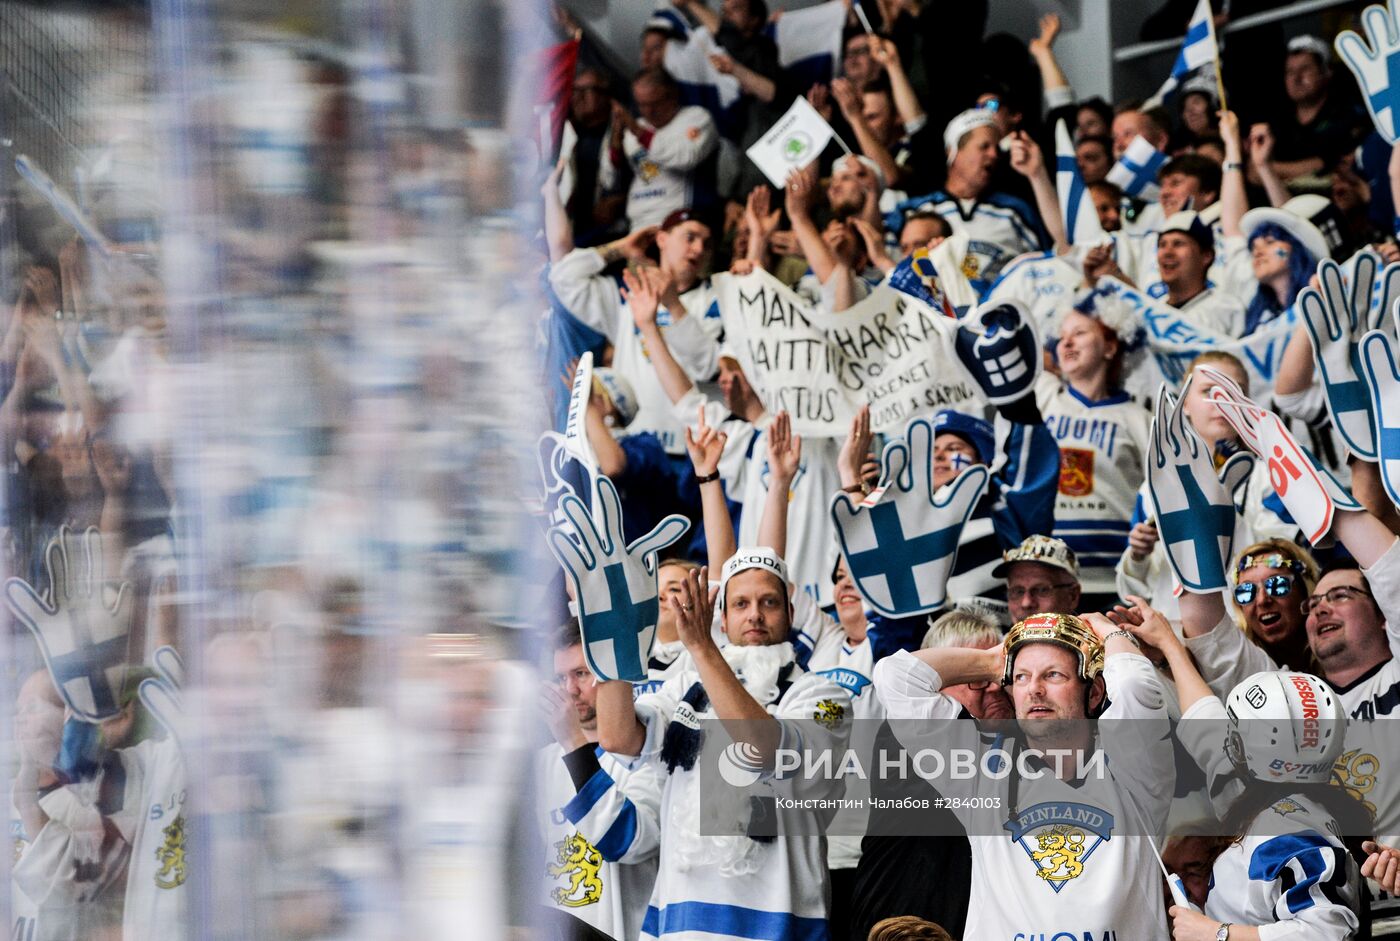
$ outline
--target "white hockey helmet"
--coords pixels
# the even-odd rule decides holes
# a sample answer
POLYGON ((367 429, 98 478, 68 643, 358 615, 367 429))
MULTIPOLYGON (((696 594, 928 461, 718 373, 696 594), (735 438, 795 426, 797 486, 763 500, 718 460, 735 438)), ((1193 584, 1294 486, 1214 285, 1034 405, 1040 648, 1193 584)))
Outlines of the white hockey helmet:
POLYGON ((1254 778, 1263 781, 1300 783, 1327 783, 1332 777, 1334 763, 1343 752, 1347 720, 1339 697, 1326 682, 1308 673, 1280 672, 1257 672, 1236 685, 1225 700, 1228 719, 1226 751, 1233 763, 1254 778))

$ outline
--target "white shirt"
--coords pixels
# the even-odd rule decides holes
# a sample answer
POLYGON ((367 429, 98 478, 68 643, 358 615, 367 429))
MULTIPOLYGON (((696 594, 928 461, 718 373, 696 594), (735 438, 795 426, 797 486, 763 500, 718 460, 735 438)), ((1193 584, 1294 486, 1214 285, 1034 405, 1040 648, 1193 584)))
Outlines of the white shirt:
POLYGON ((552 742, 536 754, 538 796, 542 804, 538 815, 546 853, 543 884, 545 905, 550 905, 615 938, 635 938, 639 933, 656 874, 656 833, 648 831, 656 826, 661 786, 654 768, 644 762, 634 767, 605 752, 598 751, 599 769, 582 788, 576 788, 563 759, 563 747, 552 742))
MULTIPOLYGON (((1164 828, 1173 788, 1173 758, 1163 686, 1148 659, 1135 653, 1109 655, 1103 672, 1110 704, 1098 728, 1111 786, 1089 779, 1078 789, 1049 775, 1020 781, 1016 808, 1010 807, 1010 776, 974 775, 971 779, 937 778, 943 797, 980 798, 993 809, 967 815, 973 861, 972 887, 965 938, 992 941, 1049 941, 1057 935, 1066 938, 1168 939, 1169 935, 1159 893, 1160 871, 1148 841, 1142 837, 1144 823, 1158 834, 1164 828), (1056 837, 1086 851, 1031 856, 1053 847, 1056 837), (1125 740, 1117 733, 1128 728, 1125 740)), ((935 669, 908 652, 901 651, 875 664, 875 685, 896 738, 910 751, 967 747, 980 753, 1003 746, 1004 738, 979 731, 974 722, 957 719, 962 706, 941 692, 943 681, 935 669)))
MULTIPOLYGON (((679 765, 670 773, 660 756, 665 735, 685 694, 700 677, 689 665, 657 690, 636 700, 636 714, 647 730, 641 759, 654 763, 663 782, 660 816, 660 867, 641 937, 690 940, 768 937, 806 937, 826 930, 828 883, 825 838, 783 834, 784 815, 798 813, 814 816, 803 828, 809 834, 831 815, 825 811, 785 811, 779 814, 779 836, 770 842, 760 842, 743 835, 700 835, 701 804, 721 797, 699 790, 707 778, 698 761, 690 770, 679 765)), ((789 675, 797 677, 782 695, 774 682, 784 664, 792 663, 791 644, 768 647, 726 647, 723 654, 747 690, 781 723, 783 743, 801 740, 808 748, 844 750, 850 734, 851 702, 846 689, 825 677, 803 673, 794 663, 789 675)), ((801 799, 839 797, 842 782, 797 776, 783 779, 768 776, 752 786, 751 791, 801 799)), ((711 707, 699 713, 700 727, 717 727, 711 707)))
MULTIPOLYGON (((720 137, 708 110, 698 106, 688 106, 680 109, 674 118, 662 128, 655 129, 649 145, 645 146, 629 129, 623 136, 623 152, 634 173, 628 193, 626 214, 631 230, 660 223, 674 210, 691 207, 694 201, 694 172, 701 163, 715 152, 720 137)), ((599 174, 612 178, 615 172, 608 161, 604 161, 599 174)), ((637 122, 647 129, 652 129, 644 119, 637 122)))
MULTIPOLYGON (((614 346, 613 367, 630 381, 637 397, 638 412, 628 427, 628 433, 653 432, 669 454, 685 454, 682 426, 673 416, 670 400, 661 385, 617 282, 600 274, 606 266, 602 255, 594 249, 576 249, 550 267, 549 282, 564 307, 579 321, 606 336, 614 346)), ((662 307, 657 311, 657 323, 661 328, 669 350, 694 383, 707 380, 716 373, 718 362, 718 338, 722 329, 715 293, 707 279, 680 296, 686 310, 676 315, 662 307)))

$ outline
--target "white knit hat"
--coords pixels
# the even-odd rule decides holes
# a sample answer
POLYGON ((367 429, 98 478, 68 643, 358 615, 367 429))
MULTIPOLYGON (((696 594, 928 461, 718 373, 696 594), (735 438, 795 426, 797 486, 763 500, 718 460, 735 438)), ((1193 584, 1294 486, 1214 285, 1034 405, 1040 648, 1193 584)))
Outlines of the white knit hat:
POLYGON ((945 129, 943 137, 949 163, 951 163, 964 136, 979 127, 996 127, 995 113, 987 109, 975 108, 962 112, 949 121, 945 129))

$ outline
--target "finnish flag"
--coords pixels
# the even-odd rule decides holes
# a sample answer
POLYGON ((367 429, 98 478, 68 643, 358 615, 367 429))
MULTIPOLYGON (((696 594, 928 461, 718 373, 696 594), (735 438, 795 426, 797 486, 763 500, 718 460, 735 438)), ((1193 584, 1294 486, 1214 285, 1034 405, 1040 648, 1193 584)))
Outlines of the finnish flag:
POLYGON ((841 55, 843 30, 847 13, 847 4, 842 0, 831 1, 799 10, 785 10, 776 22, 770 22, 764 30, 777 46, 779 63, 792 87, 803 91, 814 84, 828 84, 834 76, 841 55))
POLYGON ((667 41, 663 63, 665 70, 680 84, 682 104, 698 105, 710 111, 719 125, 724 128, 733 116, 732 111, 740 98, 741 88, 737 78, 717 71, 710 59, 711 55, 726 54, 708 30, 703 28, 685 29, 683 38, 667 41))
POLYGON ((1071 244, 1098 244, 1107 237, 1101 226, 1092 200, 1083 179, 1075 157, 1074 145, 1064 120, 1059 120, 1056 127, 1056 185, 1061 214, 1064 220, 1066 233, 1071 244))
POLYGON ((1148 105, 1157 105, 1176 90, 1188 75, 1204 65, 1214 63, 1218 56, 1218 48, 1215 35, 1210 0, 1198 0, 1198 4, 1190 22, 1181 49, 1168 78, 1154 96, 1148 101, 1148 105))
POLYGON ((1156 149, 1142 136, 1138 134, 1108 173, 1107 179, 1121 188, 1127 195, 1147 201, 1156 201, 1160 195, 1160 188, 1157 181, 1157 175, 1166 158, 1166 154, 1156 149))

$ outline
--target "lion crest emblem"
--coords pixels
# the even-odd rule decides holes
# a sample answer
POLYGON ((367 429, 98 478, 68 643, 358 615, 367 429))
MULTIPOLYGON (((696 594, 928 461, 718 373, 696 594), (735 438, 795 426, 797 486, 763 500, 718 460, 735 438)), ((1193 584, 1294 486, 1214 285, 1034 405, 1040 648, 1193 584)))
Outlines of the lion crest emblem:
POLYGON ((827 729, 835 729, 845 718, 845 707, 833 699, 823 699, 818 702, 813 717, 815 722, 827 729))
POLYGON ((548 875, 565 883, 554 888, 551 895, 554 902, 563 907, 580 907, 597 903, 601 897, 603 886, 599 876, 602 860, 600 852, 580 835, 575 833, 555 844, 556 862, 548 866, 548 875))
POLYGON ((157 887, 164 889, 173 889, 183 884, 186 880, 186 869, 185 856, 186 838, 183 814, 179 814, 173 822, 162 830, 164 839, 160 847, 156 849, 155 854, 160 866, 154 877, 157 887))

